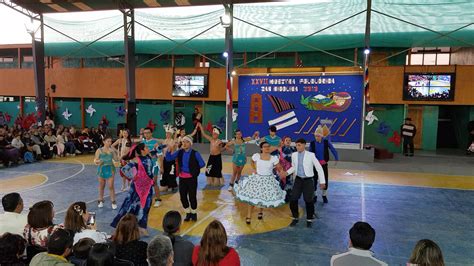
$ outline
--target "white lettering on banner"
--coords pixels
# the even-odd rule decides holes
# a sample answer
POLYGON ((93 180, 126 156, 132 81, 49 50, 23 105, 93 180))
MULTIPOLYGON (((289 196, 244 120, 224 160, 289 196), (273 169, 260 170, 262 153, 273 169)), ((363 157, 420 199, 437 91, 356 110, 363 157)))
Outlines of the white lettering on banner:
POLYGON ((311 79, 305 78, 300 78, 299 81, 300 84, 307 85, 327 84, 335 84, 335 78, 309 78, 311 79))

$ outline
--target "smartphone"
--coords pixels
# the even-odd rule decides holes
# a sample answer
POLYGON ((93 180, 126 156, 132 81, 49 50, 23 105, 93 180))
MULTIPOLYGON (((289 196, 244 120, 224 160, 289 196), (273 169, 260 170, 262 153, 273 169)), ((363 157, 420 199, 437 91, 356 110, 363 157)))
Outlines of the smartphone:
POLYGON ((87 222, 87 225, 95 225, 96 221, 96 213, 94 212, 89 212, 89 218, 87 222))

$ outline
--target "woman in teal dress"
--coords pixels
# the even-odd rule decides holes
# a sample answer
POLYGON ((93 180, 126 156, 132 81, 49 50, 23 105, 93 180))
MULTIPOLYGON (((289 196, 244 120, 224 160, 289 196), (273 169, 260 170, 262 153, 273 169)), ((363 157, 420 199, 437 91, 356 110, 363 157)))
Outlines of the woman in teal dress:
MULTIPOLYGON (((239 181, 244 167, 247 161, 246 152, 246 142, 252 140, 252 137, 243 138, 242 133, 238 128, 235 132, 235 138, 227 143, 225 148, 233 151, 232 164, 233 162, 233 171, 230 182, 229 186, 228 191, 232 191, 233 189, 234 183, 239 181), (229 148, 233 145, 233 149, 229 148)), ((257 134, 257 131, 254 135, 254 138, 257 134)))
POLYGON ((112 143, 112 137, 107 137, 103 140, 104 146, 96 151, 94 161, 95 164, 98 165, 98 170, 97 172, 99 184, 99 194, 98 207, 102 208, 104 204, 104 191, 106 183, 107 183, 109 190, 112 203, 112 209, 116 209, 117 207, 115 199, 114 178, 115 174, 115 170, 114 161, 118 161, 116 151, 111 147, 112 143))

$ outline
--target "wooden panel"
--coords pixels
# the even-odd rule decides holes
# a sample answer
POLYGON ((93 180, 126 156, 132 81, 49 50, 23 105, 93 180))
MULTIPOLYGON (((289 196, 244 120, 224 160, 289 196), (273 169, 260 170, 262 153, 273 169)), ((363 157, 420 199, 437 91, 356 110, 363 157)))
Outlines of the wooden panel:
POLYGON ((417 130, 414 140, 414 145, 415 149, 421 149, 422 145, 423 125, 423 111, 422 106, 409 106, 408 109, 408 113, 407 117, 409 117, 412 119, 412 123, 416 126, 416 130, 417 130))
POLYGON ((474 66, 405 66, 407 67, 399 66, 383 67, 375 66, 370 68, 370 96, 371 103, 378 104, 399 104, 422 105, 474 105, 474 66), (403 101, 403 91, 404 73, 425 73, 423 72, 440 73, 456 73, 455 90, 455 97, 454 101, 403 101))

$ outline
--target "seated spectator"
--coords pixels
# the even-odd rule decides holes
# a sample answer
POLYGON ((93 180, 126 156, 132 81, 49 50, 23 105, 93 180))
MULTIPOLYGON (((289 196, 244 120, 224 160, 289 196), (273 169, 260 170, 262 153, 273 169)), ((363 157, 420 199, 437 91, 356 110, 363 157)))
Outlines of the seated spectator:
POLYGON ((193 265, 198 266, 212 265, 223 266, 234 266, 232 265, 240 266, 240 259, 238 253, 232 248, 227 246, 227 236, 226 231, 224 227, 221 222, 214 220, 207 226, 201 239, 200 245, 196 246, 193 252, 192 259, 193 265))
POLYGON ((11 143, 11 147, 12 146, 15 148, 19 149, 21 151, 25 149, 25 146, 21 139, 21 135, 20 133, 16 133, 14 138, 13 139, 11 143))
POLYGON ((6 233, 0 236, 0 265, 26 265, 23 256, 26 246, 26 242, 22 236, 16 234, 6 233))
POLYGON ((192 257, 194 246, 192 242, 185 240, 180 236, 178 235, 182 221, 182 218, 179 212, 175 211, 170 211, 166 213, 163 219, 163 230, 166 236, 168 236, 172 242, 174 254, 174 266, 187 266, 192 265, 192 257))
POLYGON ((29 133, 24 131, 22 141, 25 145, 26 146, 26 150, 33 153, 36 160, 41 160, 42 158, 42 153, 41 148, 39 145, 35 144, 31 138, 29 133))
POLYGON ((431 240, 427 239, 421 239, 416 245, 412 252, 408 265, 427 266, 443 266, 445 265, 441 249, 439 247, 436 243, 431 240))
POLYGON ((86 262, 90 251, 95 242, 93 239, 89 238, 82 238, 75 244, 74 244, 72 252, 74 254, 69 258, 70 262, 77 266, 80 266, 85 265, 86 262))
POLYGON ((5 139, 4 135, 0 135, 0 162, 6 167, 10 166, 10 162, 17 164, 21 157, 21 153, 20 150, 14 147, 5 139))
POLYGON ((38 130, 39 129, 33 129, 32 132, 31 136, 31 140, 34 144, 39 146, 41 151, 41 154, 43 159, 47 159, 51 157, 50 156, 51 152, 50 152, 48 144, 43 138, 38 130))
POLYGON ((65 155, 65 140, 62 131, 60 131, 58 130, 56 138, 57 142, 56 143, 56 148, 57 156, 62 157, 65 155))
POLYGON ((23 206, 23 201, 19 193, 10 193, 5 195, 2 199, 2 203, 5 213, 0 214, 0 235, 7 232, 15 234, 23 235, 23 231, 27 223, 27 215, 21 213, 23 210, 24 204, 23 206))
POLYGON ((24 237, 27 242, 27 256, 30 261, 32 257, 38 253, 46 251, 47 246, 49 237, 58 229, 62 228, 62 225, 53 225, 54 213, 54 204, 50 201, 41 201, 36 203, 31 207, 27 217, 28 224, 25 226, 23 234, 24 237))
POLYGON ((57 151, 57 147, 56 142, 57 144, 57 139, 55 135, 54 135, 52 130, 48 130, 46 136, 44 136, 44 139, 48 145, 50 151, 53 155, 54 156, 58 153, 57 151))
POLYGON ((138 221, 135 215, 131 214, 127 214, 121 218, 117 226, 113 240, 116 250, 116 254, 115 254, 117 258, 127 260, 133 262, 135 266, 141 265, 148 266, 147 259, 147 248, 148 244, 144 241, 140 241, 140 233, 138 225, 138 221))
POLYGON ((107 266, 111 265, 116 266, 133 266, 133 263, 122 259, 115 258, 114 252, 114 248, 110 244, 106 243, 97 243, 92 246, 87 259, 86 264, 88 266, 107 266))
POLYGON ((174 262, 173 259, 173 249, 171 241, 167 236, 157 235, 150 242, 147 249, 147 254, 148 262, 150 266, 172 266, 174 262))
POLYGON ((70 205, 66 213, 64 228, 70 230, 75 233, 74 238, 73 244, 76 244, 80 239, 85 238, 89 238, 93 239, 97 243, 102 243, 107 241, 107 236, 105 233, 99 232, 95 229, 95 222, 92 226, 87 225, 90 215, 86 208, 86 202, 76 202, 70 205))
POLYGON ((62 229, 58 229, 51 235, 47 245, 47 252, 43 252, 35 255, 31 261, 30 265, 39 266, 73 266, 73 264, 69 263, 66 258, 71 254, 72 248, 73 239, 72 232, 62 229))
POLYGON ((370 250, 375 239, 375 231, 368 223, 364 222, 356 222, 350 230, 349 232, 350 238, 349 246, 349 251, 345 253, 337 255, 332 256, 331 261, 331 266, 343 266, 347 265, 354 266, 384 266, 388 264, 375 258, 370 250))

